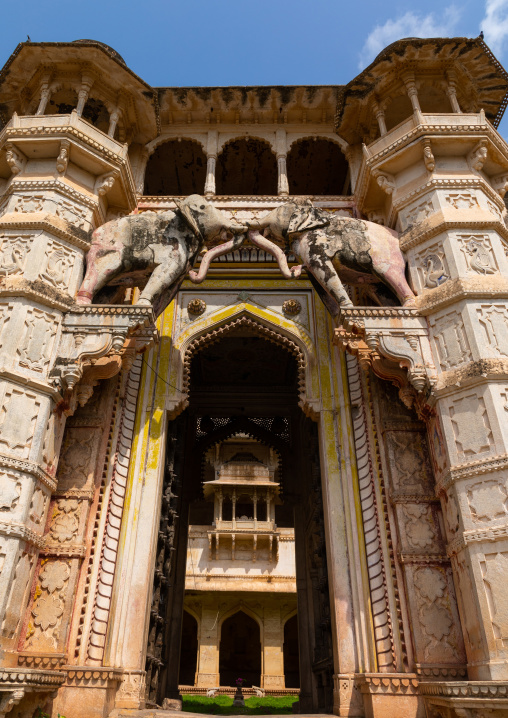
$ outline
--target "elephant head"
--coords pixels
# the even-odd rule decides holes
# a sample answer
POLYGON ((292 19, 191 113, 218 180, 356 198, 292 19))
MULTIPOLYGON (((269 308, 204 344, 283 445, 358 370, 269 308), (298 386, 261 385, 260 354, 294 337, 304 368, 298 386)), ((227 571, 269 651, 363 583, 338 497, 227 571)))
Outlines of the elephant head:
POLYGON ((325 215, 313 206, 311 200, 301 198, 281 205, 259 220, 249 223, 249 238, 252 243, 262 248, 276 258, 284 278, 296 278, 301 275, 302 265, 289 269, 286 254, 273 240, 283 244, 289 251, 290 235, 324 227, 328 225, 329 221, 325 215))
POLYGON ((199 272, 189 271, 189 277, 194 283, 199 283, 204 280, 210 264, 217 257, 236 249, 242 242, 248 227, 227 219, 225 215, 202 196, 194 194, 189 196, 184 201, 174 200, 177 208, 180 213, 196 235, 203 244, 213 242, 219 238, 227 240, 208 251, 203 258, 199 272))

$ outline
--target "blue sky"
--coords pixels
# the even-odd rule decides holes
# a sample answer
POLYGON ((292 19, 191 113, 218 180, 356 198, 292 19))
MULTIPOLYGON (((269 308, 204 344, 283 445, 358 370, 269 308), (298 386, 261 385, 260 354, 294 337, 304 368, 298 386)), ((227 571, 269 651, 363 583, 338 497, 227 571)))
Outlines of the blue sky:
MULTIPOLYGON (((69 41, 82 38, 96 39, 109 44, 122 55, 131 69, 152 85, 342 84, 349 81, 384 47, 395 39, 410 36, 477 36, 483 28, 486 40, 500 61, 508 66, 508 0, 422 0, 418 3, 396 2, 381 3, 377 0, 208 0, 129 0, 103 1, 24 0, 5 4, 0 31, 0 66, 4 63, 17 44, 29 35, 32 41, 69 41)), ((508 135, 508 118, 502 122, 503 134, 508 135)))

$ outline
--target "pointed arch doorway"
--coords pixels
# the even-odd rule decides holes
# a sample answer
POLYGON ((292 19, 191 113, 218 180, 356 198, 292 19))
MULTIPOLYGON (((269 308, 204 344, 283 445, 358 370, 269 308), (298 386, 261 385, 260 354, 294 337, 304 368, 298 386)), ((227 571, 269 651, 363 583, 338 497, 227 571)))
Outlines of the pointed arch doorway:
MULTIPOLYGON (((187 409, 168 426, 166 484, 169 500, 163 503, 160 528, 166 531, 169 522, 174 537, 169 554, 169 571, 154 588, 154 595, 160 596, 158 611, 152 610, 150 620, 159 626, 147 651, 147 704, 160 706, 165 698, 179 698, 179 677, 189 521, 191 507, 202 495, 202 470, 205 453, 220 442, 241 434, 271 447, 279 456, 279 475, 284 506, 290 510, 295 533, 298 618, 298 647, 300 671, 300 706, 306 712, 333 712, 333 662, 331 633, 322 626, 331 626, 317 425, 304 415, 299 405, 299 392, 304 380, 304 357, 299 347, 285 336, 250 319, 235 322, 209 337, 202 337, 188 350, 184 359, 189 401, 187 409)), ((223 649, 220 657, 217 644, 207 643, 206 631, 201 630, 202 653, 197 657, 198 673, 203 674, 202 657, 217 651, 216 671, 207 674, 214 685, 231 680, 231 662, 223 649)), ((268 650, 261 637, 259 685, 263 685, 262 651, 268 650)), ((283 643, 281 638, 280 653, 280 674, 284 681, 283 643)), ((234 679, 242 676, 243 663, 236 667, 234 679)), ((259 668, 252 666, 252 679, 256 680, 259 668)), ((229 657, 237 650, 230 640, 229 657)))
POLYGON ((250 616, 243 611, 239 610, 223 622, 221 628, 219 658, 220 686, 234 686, 237 678, 243 678, 246 686, 261 686, 261 640, 259 624, 250 616))

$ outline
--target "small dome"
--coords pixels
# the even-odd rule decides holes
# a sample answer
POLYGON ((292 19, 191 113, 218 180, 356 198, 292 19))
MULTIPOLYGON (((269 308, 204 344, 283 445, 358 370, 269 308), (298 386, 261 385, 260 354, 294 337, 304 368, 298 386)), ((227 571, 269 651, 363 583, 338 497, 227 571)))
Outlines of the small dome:
POLYGON ((90 39, 81 39, 73 41, 73 44, 87 44, 92 43, 100 46, 105 49, 108 54, 123 64, 126 65, 125 61, 121 55, 108 45, 102 42, 90 39))

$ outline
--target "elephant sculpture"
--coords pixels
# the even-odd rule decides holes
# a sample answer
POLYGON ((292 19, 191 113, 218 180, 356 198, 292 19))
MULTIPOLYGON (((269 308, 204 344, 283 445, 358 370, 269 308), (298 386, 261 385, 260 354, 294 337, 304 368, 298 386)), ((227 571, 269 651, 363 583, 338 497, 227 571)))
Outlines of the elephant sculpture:
POLYGON ((155 316, 159 315, 174 297, 187 272, 193 281, 201 282, 214 258, 236 249, 244 240, 247 227, 228 220, 223 213, 199 195, 191 195, 182 201, 175 200, 176 210, 159 213, 151 212, 130 215, 108 222, 94 231, 91 246, 87 256, 87 267, 85 276, 77 295, 77 303, 83 305, 90 304, 95 295, 105 286, 114 284, 145 285, 138 300, 138 304, 153 305, 155 316), (198 273, 191 269, 197 257, 205 245, 214 246, 205 254, 198 273))
POLYGON ((397 233, 383 226, 362 220, 332 215, 313 206, 309 199, 301 199, 283 204, 256 222, 249 222, 249 238, 252 243, 273 255, 277 260, 283 275, 287 278, 297 278, 304 267, 334 301, 327 303, 328 308, 338 305, 344 307, 353 305, 340 279, 349 284, 367 284, 382 281, 394 291, 403 306, 414 306, 415 296, 405 279, 405 260, 400 250, 397 233), (302 264, 290 270, 286 256, 291 251, 302 264))

